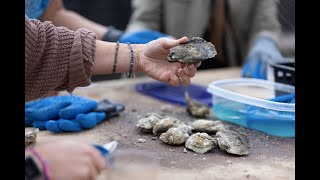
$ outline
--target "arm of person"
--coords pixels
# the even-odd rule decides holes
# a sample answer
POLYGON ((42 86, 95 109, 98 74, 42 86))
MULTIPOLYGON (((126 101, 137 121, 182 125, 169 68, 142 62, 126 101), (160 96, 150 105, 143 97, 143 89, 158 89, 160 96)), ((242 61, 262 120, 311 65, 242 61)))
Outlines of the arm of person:
POLYGON ((130 71, 136 72, 140 71, 157 80, 176 86, 190 84, 190 78, 194 76, 201 63, 191 64, 171 63, 167 61, 167 56, 170 48, 188 41, 186 37, 176 40, 166 38, 162 38, 152 41, 147 44, 139 44, 135 45, 123 44, 119 44, 119 49, 117 57, 117 63, 114 61, 116 53, 116 43, 105 42, 97 40, 94 33, 83 28, 73 31, 63 27, 55 27, 50 21, 42 22, 35 20, 31 20, 25 17, 25 65, 25 78, 26 100, 38 98, 53 90, 59 91, 64 90, 71 92, 77 87, 91 85, 91 74, 111 74, 115 63, 116 67, 116 73, 122 73, 130 71))
POLYGON ((31 180, 38 179, 68 179, 72 180, 87 179, 94 179, 106 168, 107 164, 102 156, 98 150, 91 145, 85 142, 78 139, 68 139, 60 141, 54 141, 49 143, 45 143, 25 150, 26 172, 26 180, 33 179, 31 180), (38 171, 38 177, 35 176, 38 171))
POLYGON ((50 1, 47 8, 41 17, 42 22, 43 21, 50 21, 56 26, 62 26, 74 31, 80 29, 80 28, 84 28, 88 29, 92 31, 97 35, 97 39, 101 40, 108 30, 108 27, 105 26, 88 19, 81 15, 73 11, 65 9, 63 4, 63 0, 50 0, 50 1))
POLYGON ((253 15, 253 19, 251 32, 250 43, 252 45, 258 37, 264 36, 270 38, 275 42, 278 43, 278 38, 280 31, 281 33, 281 28, 280 23, 277 16, 277 2, 273 0, 269 1, 256 1, 252 3, 254 7, 252 7, 253 15))
POLYGON ((127 32, 138 31, 138 30, 149 29, 153 30, 160 31, 162 5, 163 1, 161 0, 152 1, 148 0, 132 0, 131 2, 133 11, 126 29, 127 32))

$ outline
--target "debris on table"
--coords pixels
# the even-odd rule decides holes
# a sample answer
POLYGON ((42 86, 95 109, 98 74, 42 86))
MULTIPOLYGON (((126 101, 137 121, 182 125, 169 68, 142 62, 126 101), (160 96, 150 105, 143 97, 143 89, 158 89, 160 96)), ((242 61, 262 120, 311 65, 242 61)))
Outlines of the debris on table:
POLYGON ((215 120, 216 121, 203 119, 199 119, 195 121, 191 124, 192 131, 195 132, 205 132, 209 134, 214 134, 219 131, 226 129, 224 125, 221 121, 215 120))
POLYGON ((208 42, 205 40, 199 37, 193 37, 192 39, 185 43, 181 44, 169 49, 168 60, 170 62, 191 63, 193 63, 205 60, 212 58, 216 56, 217 52, 214 45, 210 42, 208 42))
POLYGON ((145 143, 147 141, 145 139, 141 138, 137 139, 137 142, 140 143, 145 143))
POLYGON ((197 153, 205 153, 211 150, 217 146, 214 143, 214 139, 206 133, 199 133, 199 132, 190 136, 187 140, 185 144, 185 147, 197 153))
POLYGON ((186 90, 185 94, 185 98, 187 103, 187 107, 186 109, 188 113, 192 116, 199 118, 203 118, 207 117, 210 113, 210 109, 208 105, 206 104, 204 104, 190 98, 189 94, 186 90))
POLYGON ((37 127, 35 130, 27 131, 29 132, 25 133, 25 147, 32 146, 34 146, 36 143, 37 133, 38 135, 39 130, 37 127))
POLYGON ((234 131, 228 130, 224 130, 216 133, 215 137, 216 137, 220 149, 227 151, 229 153, 239 155, 245 155, 249 154, 250 148, 249 139, 246 135, 242 133, 238 133, 234 131))

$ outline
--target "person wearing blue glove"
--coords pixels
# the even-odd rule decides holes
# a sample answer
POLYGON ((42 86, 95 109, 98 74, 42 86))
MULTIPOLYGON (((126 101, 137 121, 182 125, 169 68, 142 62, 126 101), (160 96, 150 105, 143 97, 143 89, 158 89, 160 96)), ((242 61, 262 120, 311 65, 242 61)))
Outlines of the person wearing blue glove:
POLYGON ((25 125, 27 126, 34 125, 32 126, 41 130, 48 130, 56 133, 65 132, 77 132, 85 129, 89 129, 94 127, 106 118, 110 118, 118 114, 124 110, 124 106, 120 104, 114 104, 109 101, 105 99, 98 103, 93 100, 79 96, 71 95, 67 95, 63 96, 57 96, 47 97, 39 100, 33 101, 26 103, 25 108, 25 125))
POLYGON ((167 35, 154 30, 150 30, 146 29, 133 32, 126 32, 118 29, 112 26, 105 26, 90 20, 75 12, 70 10, 65 9, 63 4, 63 0, 25 0, 25 12, 28 17, 32 19, 38 19, 42 21, 50 21, 56 26, 63 26, 68 28, 72 30, 76 30, 80 28, 86 28, 93 31, 97 35, 97 39, 109 42, 118 42, 124 43, 128 42, 132 44, 144 44, 156 39, 163 37, 170 37, 167 35))
POLYGON ((249 52, 247 57, 246 58, 245 63, 242 69, 242 76, 245 77, 250 77, 254 78, 267 79, 267 66, 271 63, 283 63, 288 62, 281 54, 281 53, 274 40, 269 37, 258 37, 249 52))

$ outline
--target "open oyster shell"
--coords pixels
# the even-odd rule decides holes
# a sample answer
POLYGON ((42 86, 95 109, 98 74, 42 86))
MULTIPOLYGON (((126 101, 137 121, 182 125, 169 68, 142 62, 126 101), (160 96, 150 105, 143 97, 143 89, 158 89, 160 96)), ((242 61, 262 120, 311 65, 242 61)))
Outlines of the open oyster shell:
POLYGON ((238 133, 234 131, 228 130, 224 130, 222 131, 218 131, 215 136, 215 137, 217 140, 220 149, 224 150, 229 153, 239 155, 245 155, 249 154, 250 150, 250 145, 248 136, 242 133, 238 133))
POLYGON ((177 128, 173 127, 166 132, 161 134, 160 136, 160 140, 161 140, 165 143, 172 145, 180 145, 184 144, 189 136, 189 134, 184 132, 177 128))
POLYGON ((191 125, 192 131, 195 132, 205 132, 210 134, 214 134, 219 131, 224 130, 225 128, 224 124, 220 121, 215 120, 217 121, 202 119, 201 119, 194 121, 191 125))
POLYGON ((168 57, 167 57, 169 62, 192 63, 193 63, 215 57, 217 53, 217 52, 214 45, 210 42, 208 42, 203 39, 199 37, 194 37, 186 43, 178 45, 170 49, 170 51, 168 57))
POLYGON ((186 90, 185 94, 185 98, 187 103, 187 107, 186 109, 189 114, 195 117, 202 118, 203 118, 209 115, 210 113, 210 109, 208 105, 206 104, 201 103, 190 98, 189 94, 186 90))
POLYGON ((211 150, 216 147, 215 143, 215 139, 210 136, 206 133, 201 133, 197 132, 199 133, 192 134, 187 140, 185 144, 185 147, 191 150, 192 150, 197 153, 205 153, 211 150))

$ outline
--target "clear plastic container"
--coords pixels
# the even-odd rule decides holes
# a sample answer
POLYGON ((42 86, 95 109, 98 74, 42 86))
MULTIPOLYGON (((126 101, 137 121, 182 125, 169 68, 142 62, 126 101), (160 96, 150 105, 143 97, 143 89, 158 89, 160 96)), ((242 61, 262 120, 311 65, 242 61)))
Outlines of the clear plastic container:
POLYGON ((211 82, 208 87, 207 91, 212 94, 213 114, 215 117, 221 120, 230 122, 245 127, 264 132, 271 135, 285 137, 295 137, 295 101, 287 102, 276 102, 269 99, 272 99, 281 95, 295 95, 295 87, 290 85, 265 80, 249 78, 237 78, 235 79, 230 79, 211 82))

